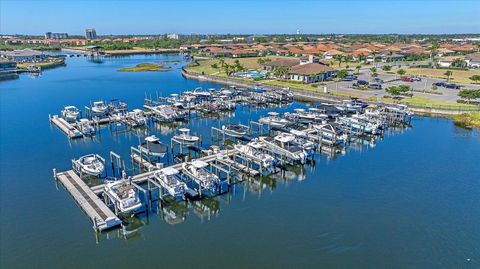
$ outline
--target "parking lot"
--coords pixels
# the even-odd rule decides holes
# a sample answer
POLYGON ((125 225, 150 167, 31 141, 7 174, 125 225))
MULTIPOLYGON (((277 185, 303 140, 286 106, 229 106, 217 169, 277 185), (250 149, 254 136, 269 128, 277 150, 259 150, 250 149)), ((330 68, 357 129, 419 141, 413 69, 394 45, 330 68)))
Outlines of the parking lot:
MULTIPOLYGON (((412 87, 414 96, 423 97, 438 101, 449 102, 456 102, 458 99, 458 89, 448 89, 444 87, 439 87, 435 90, 432 90, 433 83, 446 81, 443 79, 421 77, 421 81, 408 82, 400 80, 400 76, 396 74, 383 74, 382 73, 376 76, 385 82, 379 84, 383 85, 381 90, 368 89, 364 90, 356 89, 352 86, 355 81, 343 81, 332 83, 327 86, 327 90, 330 92, 349 93, 365 98, 373 97, 375 96, 380 98, 385 95, 386 95, 385 88, 396 85, 406 85, 412 87), (424 93, 425 89, 427 91, 436 91, 442 94, 424 93)), ((378 83, 373 81, 370 70, 368 69, 361 69, 357 80, 363 80, 372 83, 378 83)), ((470 84, 456 84, 463 88, 476 89, 480 89, 480 85, 470 84)))

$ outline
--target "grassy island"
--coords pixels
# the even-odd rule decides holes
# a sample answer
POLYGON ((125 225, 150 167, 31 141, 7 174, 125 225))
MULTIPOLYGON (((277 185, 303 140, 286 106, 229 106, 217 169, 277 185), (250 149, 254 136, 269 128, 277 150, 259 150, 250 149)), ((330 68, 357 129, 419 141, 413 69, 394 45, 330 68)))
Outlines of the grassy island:
POLYGON ((146 72, 165 71, 169 71, 170 68, 166 67, 165 66, 161 64, 149 63, 142 63, 137 65, 133 67, 121 68, 117 70, 120 72, 146 72))

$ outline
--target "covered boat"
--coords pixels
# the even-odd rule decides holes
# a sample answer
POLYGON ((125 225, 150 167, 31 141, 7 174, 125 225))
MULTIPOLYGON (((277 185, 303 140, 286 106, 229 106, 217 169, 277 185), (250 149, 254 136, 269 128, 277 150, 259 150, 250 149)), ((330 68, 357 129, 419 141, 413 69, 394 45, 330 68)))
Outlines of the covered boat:
POLYGON ((268 115, 269 116, 261 117, 259 120, 260 123, 268 125, 272 127, 282 128, 289 124, 289 121, 281 117, 280 118, 280 114, 276 112, 269 112, 268 115))
POLYGON ((76 160, 72 160, 72 165, 74 170, 82 174, 85 174, 93 176, 101 176, 103 173, 105 169, 105 160, 100 156, 96 154, 89 154, 84 156, 83 156, 76 160))
POLYGON ((180 133, 172 137, 177 141, 187 145, 192 145, 199 141, 199 137, 191 135, 190 134, 190 129, 186 128, 181 128, 178 130, 180 133))
POLYGON ((159 138, 158 139, 155 135, 151 135, 151 136, 146 137, 144 141, 139 145, 139 149, 146 154, 150 154, 152 156, 162 158, 166 155, 168 149, 166 145, 161 142, 159 138))
POLYGON ((248 127, 240 124, 230 123, 227 124, 222 126, 222 130, 224 130, 225 134, 229 136, 238 138, 246 135, 249 129, 248 127))
POLYGON ((91 108, 92 113, 93 113, 96 115, 106 115, 108 112, 108 106, 102 101, 98 101, 94 102, 91 108))
POLYGON ((77 126, 81 133, 86 136, 90 136, 95 134, 95 128, 93 127, 88 119, 82 118, 77 124, 77 126))
POLYGON ((167 167, 157 171, 154 174, 155 178, 164 189, 167 190, 168 194, 172 196, 176 200, 185 200, 185 195, 187 186, 181 179, 179 175, 179 171, 176 169, 171 167, 167 167))
POLYGON ((105 185, 104 190, 113 201, 118 209, 120 210, 120 213, 127 214, 131 214, 136 212, 142 205, 137 189, 125 179, 120 179, 122 180, 107 181, 105 185))
POLYGON ((220 181, 218 176, 208 171, 205 167, 208 167, 208 163, 198 160, 190 162, 186 162, 182 164, 182 173, 190 178, 194 181, 200 186, 202 190, 207 190, 212 194, 216 192, 218 186, 220 181))
POLYGON ((76 122, 80 114, 80 112, 78 108, 74 106, 65 106, 61 113, 62 114, 62 118, 71 123, 76 122))
POLYGON ((240 154, 249 159, 253 160, 257 163, 261 165, 263 169, 267 170, 268 172, 272 172, 275 170, 276 162, 274 157, 262 151, 265 147, 264 143, 257 141, 253 141, 244 146, 240 144, 233 146, 240 154))

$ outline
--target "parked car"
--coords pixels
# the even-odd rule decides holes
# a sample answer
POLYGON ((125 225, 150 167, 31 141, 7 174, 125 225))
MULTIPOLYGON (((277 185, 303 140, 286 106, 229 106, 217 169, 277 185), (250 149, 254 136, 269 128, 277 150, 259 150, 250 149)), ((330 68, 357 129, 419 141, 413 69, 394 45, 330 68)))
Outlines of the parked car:
POLYGON ((363 80, 358 80, 357 82, 353 83, 353 86, 358 86, 356 87, 364 86, 368 86, 369 84, 367 81, 363 80))
POLYGON ((448 83, 442 82, 437 82, 433 83, 434 86, 441 87, 446 87, 444 86, 448 83))
POLYGON ((412 77, 413 81, 422 81, 422 78, 417 76, 413 76, 415 77, 412 77))
POLYGON ((370 84, 368 87, 371 89, 382 89, 382 85, 378 84, 370 84))
POLYGON ((446 83, 444 87, 451 89, 460 89, 460 86, 456 84, 452 83, 448 83, 447 85, 446 83))
POLYGON ((407 82, 412 82, 415 80, 411 77, 404 77, 400 80, 407 82))
POLYGON ((344 77, 343 80, 344 81, 352 81, 357 79, 357 76, 353 75, 348 75, 344 77))
POLYGON ((383 83, 384 81, 384 80, 377 77, 373 79, 373 81, 379 83, 383 83))

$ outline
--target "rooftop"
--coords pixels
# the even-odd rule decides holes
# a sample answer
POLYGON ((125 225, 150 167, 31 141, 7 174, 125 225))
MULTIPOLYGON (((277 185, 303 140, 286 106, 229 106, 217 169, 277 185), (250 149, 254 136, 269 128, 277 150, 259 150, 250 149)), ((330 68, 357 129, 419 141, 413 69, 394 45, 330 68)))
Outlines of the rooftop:
POLYGON ((311 75, 335 71, 335 69, 325 65, 317 63, 307 63, 307 64, 292 66, 290 72, 288 73, 294 74, 307 75, 311 75))

